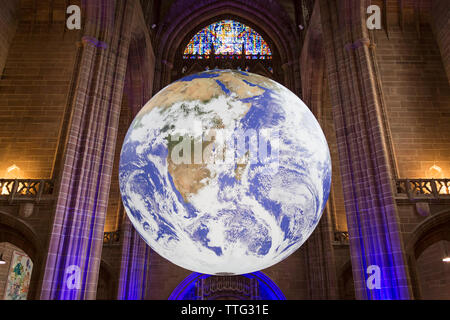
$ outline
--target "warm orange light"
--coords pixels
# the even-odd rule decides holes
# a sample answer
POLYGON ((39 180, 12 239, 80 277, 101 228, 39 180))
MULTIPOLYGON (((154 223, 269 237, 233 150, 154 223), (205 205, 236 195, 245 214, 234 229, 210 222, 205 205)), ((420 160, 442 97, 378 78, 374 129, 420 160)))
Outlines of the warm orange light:
MULTIPOLYGON (((4 176, 5 179, 18 179, 22 178, 22 172, 20 168, 15 164, 12 165, 6 169, 4 176)), ((8 190, 6 184, 1 188, 1 195, 9 195, 9 191, 8 190)))
POLYGON ((7 173, 9 173, 15 170, 19 170, 20 172, 20 168, 14 164, 15 165, 10 166, 7 170, 7 173))
POLYGON ((450 257, 446 257, 441 260, 444 262, 450 262, 450 257))
POLYGON ((450 188, 448 185, 447 187, 443 186, 439 192, 439 194, 441 194, 445 195, 450 194, 450 188))
POLYGON ((443 169, 435 164, 426 170, 425 174, 427 179, 440 179, 444 178, 444 173, 443 169))
POLYGON ((1 190, 1 195, 8 195, 9 193, 5 182, 1 190))
POLYGON ((2 190, 1 195, 8 195, 9 193, 6 187, 6 186, 7 185, 3 186, 2 190))
POLYGON ((425 184, 425 188, 423 188, 423 193, 426 194, 431 194, 431 191, 428 190, 432 190, 431 183, 432 182, 426 182, 425 184))
POLYGON ((13 165, 7 168, 6 173, 6 178, 11 179, 17 179, 19 178, 21 174, 21 170, 17 165, 13 164, 13 165))
POLYGON ((437 180, 435 181, 436 187, 437 189, 439 194, 445 195, 450 194, 450 181, 445 181, 447 180, 441 181, 437 180))

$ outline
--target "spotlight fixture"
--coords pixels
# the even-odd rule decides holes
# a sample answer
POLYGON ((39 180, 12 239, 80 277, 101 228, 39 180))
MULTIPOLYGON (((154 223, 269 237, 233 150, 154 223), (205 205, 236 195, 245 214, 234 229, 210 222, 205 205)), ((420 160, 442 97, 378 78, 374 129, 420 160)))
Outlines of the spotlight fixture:
POLYGON ((2 265, 6 264, 6 261, 3 260, 3 254, 4 253, 0 254, 0 265, 2 265))

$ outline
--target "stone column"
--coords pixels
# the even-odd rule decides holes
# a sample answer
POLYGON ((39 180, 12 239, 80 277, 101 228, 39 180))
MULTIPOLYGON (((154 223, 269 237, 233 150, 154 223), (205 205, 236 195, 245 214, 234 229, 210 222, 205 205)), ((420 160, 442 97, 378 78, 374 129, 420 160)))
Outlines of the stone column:
POLYGON ((293 72, 294 66, 292 62, 289 62, 285 63, 281 66, 283 71, 284 81, 284 86, 296 93, 295 90, 293 82, 293 72))
MULTIPOLYGON (((140 10, 136 10, 135 23, 133 30, 133 37, 130 44, 129 57, 127 69, 125 89, 128 105, 131 111, 130 123, 139 111, 150 99, 152 95, 153 80, 154 76, 155 59, 150 38, 146 26, 144 18, 140 10)), ((122 222, 121 229, 123 230, 122 237, 123 241, 118 294, 116 299, 123 300, 145 300, 148 280, 147 274, 150 270, 150 248, 140 236, 132 225, 126 214, 121 204, 121 210, 122 222)))
MULTIPOLYGON (((332 195, 330 194, 328 202, 325 208, 321 219, 318 225, 305 244, 304 254, 307 273, 308 291, 310 299, 337 299, 338 295, 337 276, 336 278, 334 251, 332 245, 332 229, 331 216, 332 212, 330 202, 332 195)), ((322 92, 324 65, 321 47, 320 50, 314 50, 315 57, 307 53, 308 65, 304 64, 302 68, 305 72, 302 77, 302 84, 303 100, 317 118, 322 127, 324 123, 322 116, 322 92)))
POLYGON ((128 217, 124 217, 123 230, 124 228, 122 239, 123 239, 121 269, 119 283, 118 300, 144 300, 146 295, 147 285, 147 275, 150 270, 150 248, 141 238, 132 225, 128 217))
POLYGON ((450 1, 446 0, 432 0, 432 25, 435 37, 440 49, 442 59, 447 75, 450 84, 450 1))
POLYGON ((398 219, 392 183, 392 175, 385 138, 385 129, 382 122, 379 91, 374 73, 374 62, 370 55, 371 45, 365 22, 366 17, 365 12, 370 1, 360 0, 320 0, 320 8, 327 68, 339 154, 346 213, 349 229, 351 257, 357 299, 411 299, 410 281, 399 229, 398 219), (379 278, 380 287, 376 286, 379 278))
MULTIPOLYGON (((332 231, 331 215, 334 213, 330 204, 332 197, 331 193, 329 199, 325 208, 321 219, 316 229, 305 243, 303 252, 305 259, 305 268, 307 271, 308 295, 309 299, 338 299, 338 288, 335 267, 335 261, 334 252, 332 244, 332 231)), ((325 59, 323 53, 323 44, 321 27, 320 22, 320 9, 317 1, 310 21, 310 25, 307 33, 304 38, 302 53, 300 57, 302 90, 302 99, 311 110, 318 120, 326 135, 325 124, 326 124, 323 116, 323 93, 324 79, 325 59)))
POLYGON ((331 235, 332 235, 332 225, 330 219, 330 207, 328 203, 322 217, 317 227, 313 233, 308 239, 305 245, 304 253, 305 257, 306 269, 308 274, 307 278, 309 298, 315 300, 334 299, 338 299, 338 288, 335 267, 335 261, 331 235))
POLYGON ((73 107, 58 187, 54 218, 49 241, 48 253, 41 283, 41 299, 95 299, 103 239, 104 226, 116 140, 130 38, 131 24, 136 0, 90 0, 82 2, 82 11, 84 16, 83 47, 73 107))
POLYGON ((10 45, 15 35, 17 27, 18 21, 18 12, 20 8, 20 0, 0 0, 0 6, 2 9, 0 12, 0 76, 2 75, 8 55, 10 45))

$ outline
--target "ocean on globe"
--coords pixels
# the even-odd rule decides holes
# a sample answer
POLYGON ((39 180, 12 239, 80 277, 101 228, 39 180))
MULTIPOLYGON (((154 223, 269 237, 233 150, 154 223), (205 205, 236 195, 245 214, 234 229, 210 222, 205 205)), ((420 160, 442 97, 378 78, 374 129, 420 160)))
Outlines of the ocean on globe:
POLYGON ((305 242, 318 224, 328 197, 331 183, 331 162, 327 142, 318 122, 308 108, 294 93, 271 79, 255 74, 234 70, 211 70, 182 78, 163 89, 146 104, 133 121, 125 138, 121 153, 119 175, 120 188, 125 209, 132 224, 148 245, 161 256, 179 266, 197 272, 216 275, 245 274, 265 269, 287 258, 305 242))

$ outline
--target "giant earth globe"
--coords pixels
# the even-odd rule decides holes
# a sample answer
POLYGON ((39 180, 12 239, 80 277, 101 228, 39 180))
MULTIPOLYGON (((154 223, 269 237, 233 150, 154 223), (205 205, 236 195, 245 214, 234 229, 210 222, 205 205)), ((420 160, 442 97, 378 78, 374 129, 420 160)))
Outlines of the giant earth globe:
POLYGON ((120 188, 124 207, 133 226, 149 246, 160 255, 178 266, 197 272, 215 275, 245 274, 265 269, 287 258, 305 242, 318 224, 328 197, 331 183, 331 162, 327 142, 319 124, 308 108, 294 93, 271 79, 255 74, 234 70, 212 70, 184 77, 159 92, 143 107, 130 126, 121 151, 119 175, 120 188))

